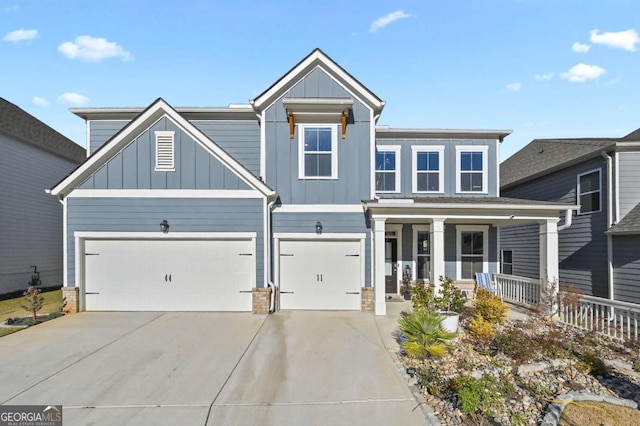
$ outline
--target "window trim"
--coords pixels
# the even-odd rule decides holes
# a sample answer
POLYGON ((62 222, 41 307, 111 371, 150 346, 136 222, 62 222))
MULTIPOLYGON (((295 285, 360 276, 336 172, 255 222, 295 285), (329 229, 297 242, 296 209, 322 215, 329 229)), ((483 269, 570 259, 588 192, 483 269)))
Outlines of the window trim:
POLYGON ((466 146, 458 145, 456 148, 456 193, 465 194, 488 194, 488 168, 489 146, 485 145, 476 145, 466 146), (461 191, 461 153, 466 152, 481 152, 483 156, 482 163, 482 191, 461 191))
MULTIPOLYGON (((433 234, 430 230, 430 226, 427 224, 415 225, 415 223, 412 227, 412 258, 413 264, 412 273, 412 277, 414 281, 418 279, 417 274, 418 256, 419 256, 417 247, 418 237, 418 232, 429 232, 429 244, 430 252, 428 256, 429 258, 429 262, 431 262, 432 255, 431 252, 433 234)), ((430 275, 423 279, 423 281, 428 282, 432 281, 430 275)))
MULTIPOLYGON (((603 190, 602 177, 602 169, 598 168, 577 175, 576 194, 576 204, 580 205, 580 209, 578 210, 577 215, 587 215, 602 212, 602 194, 603 190), (580 203, 580 199, 582 194, 580 180, 582 176, 584 176, 598 172, 598 179, 599 187, 598 191, 599 195, 599 208, 600 209, 586 212, 582 212, 582 206, 580 203)), ((591 191, 583 193, 586 195, 597 191, 591 191)))
POLYGON ((444 193, 444 158, 445 146, 441 145, 412 145, 412 193, 423 193, 440 194, 444 193), (439 155, 439 168, 438 173, 439 191, 419 191, 417 187, 417 177, 418 173, 417 166, 417 154, 423 152, 437 152, 439 155))
POLYGON ((483 232, 483 258, 482 262, 483 266, 482 270, 484 274, 489 272, 488 262, 489 250, 489 225, 456 225, 456 280, 470 281, 474 278, 468 279, 469 278, 462 279, 461 275, 462 263, 462 232, 483 232))
MULTIPOLYGON (((374 160, 373 169, 374 167, 374 188, 376 193, 401 193, 401 145, 376 145, 375 149, 374 160), (376 182, 376 175, 379 171, 375 169, 375 155, 379 152, 394 152, 396 161, 395 162, 395 191, 380 191, 376 189, 375 180, 376 182)), ((386 173, 390 173, 387 171, 380 171, 386 173)))
POLYGON ((154 171, 165 172, 175 171, 175 131, 154 131, 155 139, 155 166, 154 171), (163 137, 168 137, 171 136, 171 150, 170 155, 171 165, 163 165, 159 164, 159 139, 163 137))
POLYGON ((296 124, 298 135, 298 179, 303 180, 334 180, 338 179, 338 125, 336 124, 319 123, 315 124, 311 123, 307 123, 303 124, 296 124), (304 130, 307 128, 331 128, 331 149, 330 153, 331 157, 331 176, 305 176, 305 166, 304 135, 304 130))
POLYGON ((504 269, 504 265, 506 264, 511 265, 512 272, 508 275, 513 275, 513 267, 514 263, 513 259, 514 251, 513 249, 504 249, 500 250, 500 273, 505 274, 504 269), (511 262, 509 263, 505 262, 504 259, 504 253, 507 252, 511 252, 511 262))

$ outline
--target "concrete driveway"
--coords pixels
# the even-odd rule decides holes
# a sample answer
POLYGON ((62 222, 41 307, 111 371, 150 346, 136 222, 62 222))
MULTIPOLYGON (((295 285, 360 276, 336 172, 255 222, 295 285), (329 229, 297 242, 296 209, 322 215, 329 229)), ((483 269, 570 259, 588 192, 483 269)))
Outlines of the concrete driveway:
POLYGON ((83 313, 62 318, 4 337, 0 341, 0 404, 63 404, 65 425, 114 424, 156 425, 317 424, 427 424, 421 410, 412 411, 416 404, 390 357, 384 342, 389 342, 390 319, 378 319, 367 313, 349 312, 282 312, 267 317, 249 314, 223 313, 83 313))

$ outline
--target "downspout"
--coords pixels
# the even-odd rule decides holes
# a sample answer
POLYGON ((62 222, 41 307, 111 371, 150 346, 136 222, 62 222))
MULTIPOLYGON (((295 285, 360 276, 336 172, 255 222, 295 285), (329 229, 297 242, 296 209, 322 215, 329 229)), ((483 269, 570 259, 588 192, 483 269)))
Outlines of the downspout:
POLYGON ((572 223, 573 209, 570 208, 566 210, 565 215, 565 219, 563 224, 557 227, 557 232, 559 232, 568 228, 572 225, 572 223))
MULTIPOLYGON (((612 163, 612 158, 605 151, 601 151, 602 157, 606 159, 607 165, 607 224, 606 229, 608 230, 612 227, 613 207, 613 183, 612 176, 613 172, 612 163)), ((613 256, 612 236, 607 233, 607 258, 609 297, 610 300, 614 300, 614 291, 613 256)))
POLYGON ((276 202, 276 198, 268 203, 267 208, 267 234, 265 237, 265 241, 268 237, 267 243, 265 244, 267 252, 267 263, 266 267, 267 271, 267 285, 271 288, 270 305, 269 312, 270 314, 275 312, 275 307, 276 287, 272 280, 271 274, 272 266, 271 250, 271 246, 273 242, 272 233, 272 215, 271 215, 273 207, 276 202))

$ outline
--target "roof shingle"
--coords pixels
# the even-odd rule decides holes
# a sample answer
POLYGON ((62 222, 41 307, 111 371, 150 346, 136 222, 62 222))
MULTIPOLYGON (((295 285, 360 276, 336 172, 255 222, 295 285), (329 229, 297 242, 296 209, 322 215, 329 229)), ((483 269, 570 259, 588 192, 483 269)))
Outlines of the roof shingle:
POLYGON ((640 234, 640 202, 621 220, 606 233, 614 235, 633 234, 640 234))

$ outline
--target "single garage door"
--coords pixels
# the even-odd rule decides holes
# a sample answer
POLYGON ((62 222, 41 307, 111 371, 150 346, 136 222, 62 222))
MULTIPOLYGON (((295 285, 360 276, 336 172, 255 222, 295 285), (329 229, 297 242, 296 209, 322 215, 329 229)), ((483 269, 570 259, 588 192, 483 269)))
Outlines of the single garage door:
POLYGON ((255 257, 253 240, 85 240, 85 310, 110 311, 116 310, 133 311, 250 311, 252 300, 251 290, 255 283, 255 257))
POLYGON ((351 241, 318 240, 308 241, 293 241, 281 240, 279 244, 280 254, 280 309, 339 310, 361 310, 360 288, 362 284, 361 277, 361 244, 359 240, 351 241))

